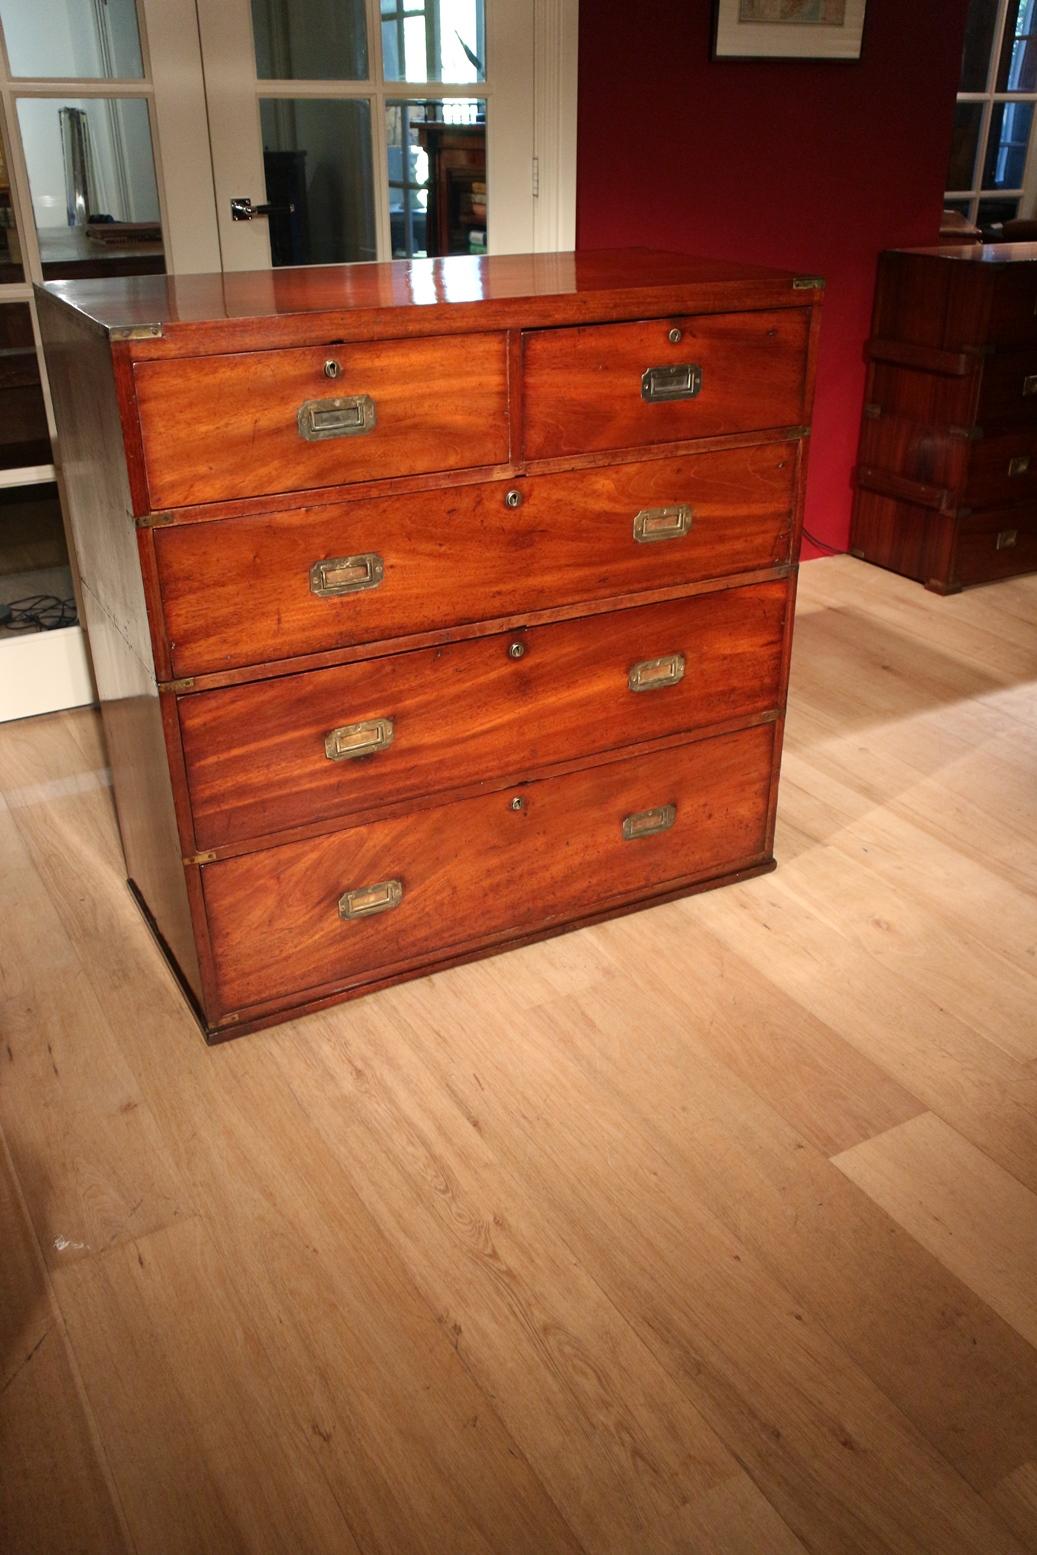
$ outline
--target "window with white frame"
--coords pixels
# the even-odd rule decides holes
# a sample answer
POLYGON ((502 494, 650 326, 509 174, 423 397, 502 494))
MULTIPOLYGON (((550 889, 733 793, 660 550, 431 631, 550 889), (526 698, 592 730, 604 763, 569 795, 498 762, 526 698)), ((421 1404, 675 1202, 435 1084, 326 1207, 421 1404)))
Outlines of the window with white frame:
POLYGON ((1037 153, 1031 153, 1037 104, 1037 0, 972 0, 969 10, 945 201, 945 207, 958 211, 992 237, 1006 220, 1037 218, 1037 153))

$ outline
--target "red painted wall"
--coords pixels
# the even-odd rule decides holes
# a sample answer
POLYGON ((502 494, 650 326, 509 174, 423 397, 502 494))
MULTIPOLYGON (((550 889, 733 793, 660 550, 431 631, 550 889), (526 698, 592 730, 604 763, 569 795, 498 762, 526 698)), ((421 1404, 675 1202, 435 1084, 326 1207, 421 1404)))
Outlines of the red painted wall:
POLYGON ((864 383, 862 348, 869 329, 876 257, 882 248, 933 243, 937 239, 968 0, 869 0, 860 64, 711 62, 711 6, 707 0, 656 0, 646 7, 626 0, 582 0, 580 23, 577 247, 590 248, 637 244, 753 261, 827 277, 807 503, 807 528, 840 550, 848 541, 855 456, 864 383))

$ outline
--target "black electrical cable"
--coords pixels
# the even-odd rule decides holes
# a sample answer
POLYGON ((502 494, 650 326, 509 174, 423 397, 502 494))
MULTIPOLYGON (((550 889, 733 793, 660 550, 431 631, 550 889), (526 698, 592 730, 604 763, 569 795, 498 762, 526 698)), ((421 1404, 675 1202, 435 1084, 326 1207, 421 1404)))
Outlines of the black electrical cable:
POLYGON ((74 598, 62 599, 55 595, 41 594, 0 604, 0 626, 9 631, 49 631, 76 625, 78 619, 74 598))
POLYGON ((802 532, 805 538, 812 544, 819 549, 823 550, 832 555, 841 554, 845 554, 841 548, 834 547, 815 536, 804 527, 802 532))

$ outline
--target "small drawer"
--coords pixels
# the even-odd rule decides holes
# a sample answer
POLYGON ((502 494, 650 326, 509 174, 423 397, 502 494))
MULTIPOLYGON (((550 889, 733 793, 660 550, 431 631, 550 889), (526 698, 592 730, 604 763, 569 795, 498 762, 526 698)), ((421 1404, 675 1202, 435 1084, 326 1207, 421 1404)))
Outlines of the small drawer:
POLYGON ((203 866, 202 875, 221 1009, 225 1015, 267 1001, 291 1002, 308 993, 359 984, 390 968, 444 959, 455 948, 483 944, 557 925, 625 901, 631 902, 763 861, 768 847, 768 807, 774 748, 773 724, 693 744, 274 848, 203 866))
POLYGON ((641 462, 568 474, 465 486, 402 497, 371 499, 154 530, 154 543, 173 675, 185 676, 449 627, 469 622, 683 584, 790 561, 797 447, 782 443, 641 462))
POLYGON ((1037 570, 1037 514, 1032 504, 1016 508, 1005 508, 997 512, 973 515, 960 521, 954 570, 957 580, 966 586, 1009 577, 1037 570))
POLYGON ((1037 422, 1037 350, 1032 346, 1022 350, 999 351, 984 360, 977 416, 979 425, 989 432, 1007 423, 1033 425, 1037 422))
POLYGON ((974 508, 998 506, 1027 501, 1037 494, 1037 429, 1023 428, 984 437, 968 443, 968 473, 961 499, 964 504, 974 508))
POLYGON ((151 507, 172 507, 506 462, 509 452, 507 368, 504 335, 485 333, 466 336, 396 340, 137 363, 134 373, 151 507))
POLYGON ((570 621, 182 697, 179 711, 197 845, 207 848, 499 777, 771 710, 778 708, 788 584, 780 581, 570 621))
POLYGON ((806 356, 810 309, 792 308, 787 310, 708 315, 528 332, 524 337, 524 454, 530 460, 803 424, 806 419, 806 356))

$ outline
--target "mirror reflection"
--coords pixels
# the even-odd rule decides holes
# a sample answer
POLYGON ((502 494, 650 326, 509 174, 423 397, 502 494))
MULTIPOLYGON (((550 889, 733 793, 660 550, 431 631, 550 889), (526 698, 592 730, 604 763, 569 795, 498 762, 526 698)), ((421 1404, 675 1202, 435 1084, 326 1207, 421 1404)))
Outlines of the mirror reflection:
POLYGON ((388 177, 392 257, 433 257, 487 252, 486 103, 480 100, 440 99, 421 101, 401 101, 387 104, 388 177))
POLYGON ((135 0, 0 0, 0 14, 12 75, 37 78, 83 77, 129 80, 142 78, 143 70, 135 0))
POLYGON ((163 272, 165 267, 147 101, 139 98, 100 98, 96 99, 22 98, 17 104, 44 278, 163 272))
POLYGON ((381 0, 381 16, 384 77, 386 81, 472 83, 485 81, 485 29, 484 0, 381 0))

